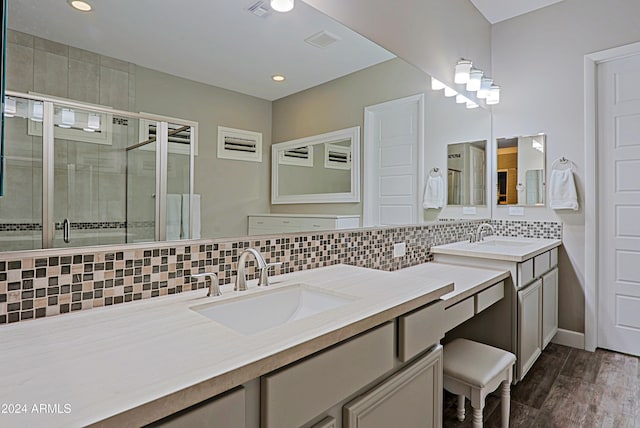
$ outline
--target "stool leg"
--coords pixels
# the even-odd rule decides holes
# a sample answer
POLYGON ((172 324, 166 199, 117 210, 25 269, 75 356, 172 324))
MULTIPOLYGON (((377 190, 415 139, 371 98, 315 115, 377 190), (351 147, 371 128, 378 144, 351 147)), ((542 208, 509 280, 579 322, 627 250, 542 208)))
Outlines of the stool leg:
POLYGON ((509 428, 510 406, 510 382, 506 380, 502 382, 501 406, 502 414, 502 428, 509 428))
POLYGON ((458 395, 457 410, 457 417, 460 422, 464 421, 465 417, 465 395, 460 394, 462 395, 458 395))
POLYGON ((482 428, 483 424, 483 409, 479 409, 473 408, 473 428, 482 428))

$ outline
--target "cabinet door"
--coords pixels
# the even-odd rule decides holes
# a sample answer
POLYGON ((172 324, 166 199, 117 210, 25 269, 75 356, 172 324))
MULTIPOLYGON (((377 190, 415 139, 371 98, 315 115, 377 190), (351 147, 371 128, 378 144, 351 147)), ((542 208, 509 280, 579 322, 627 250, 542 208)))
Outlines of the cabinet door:
POLYGON ((344 406, 343 428, 383 428, 394 427, 411 428, 442 427, 442 348, 439 344, 434 350, 428 353, 409 366, 391 377, 368 392, 344 406))
POLYGON ((526 288, 518 292, 518 352, 517 367, 518 371, 517 376, 521 381, 541 353, 541 336, 542 280, 539 279, 526 288))
POLYGON ((545 348, 555 335, 558 329, 558 269, 555 268, 543 276, 542 280, 543 284, 542 295, 542 349, 545 348))

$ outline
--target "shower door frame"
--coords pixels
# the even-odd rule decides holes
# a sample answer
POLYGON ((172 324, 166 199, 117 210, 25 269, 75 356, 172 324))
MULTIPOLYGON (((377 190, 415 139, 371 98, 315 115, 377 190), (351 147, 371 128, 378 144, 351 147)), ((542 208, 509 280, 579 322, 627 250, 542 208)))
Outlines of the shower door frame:
POLYGON ((156 170, 155 241, 166 241, 166 201, 167 179, 168 139, 168 123, 177 123, 191 127, 189 189, 190 199, 189 231, 192 231, 192 217, 194 182, 194 165, 195 147, 197 142, 198 122, 184 119, 146 113, 137 113, 100 106, 56 98, 7 90, 4 95, 30 100, 43 102, 43 128, 42 143, 43 147, 42 170, 42 249, 56 248, 54 244, 55 231, 54 210, 54 146, 55 142, 54 105, 94 112, 126 117, 132 119, 154 121, 158 123, 158 132, 156 155, 156 170))

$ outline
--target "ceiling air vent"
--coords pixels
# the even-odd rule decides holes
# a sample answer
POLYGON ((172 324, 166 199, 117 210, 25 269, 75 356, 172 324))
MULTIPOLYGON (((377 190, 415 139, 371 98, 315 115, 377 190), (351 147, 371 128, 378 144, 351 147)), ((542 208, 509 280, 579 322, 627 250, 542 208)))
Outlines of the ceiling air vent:
POLYGON ((263 18, 265 18, 270 14, 271 10, 269 6, 267 5, 265 1, 261 0, 249 6, 247 10, 256 16, 263 18))
POLYGON ((327 31, 323 30, 305 39, 307 43, 318 48, 322 48, 323 49, 336 42, 342 39, 339 37, 327 31))
POLYGON ((230 128, 218 126, 218 158, 238 160, 245 161, 262 162, 262 134, 255 132, 230 128))

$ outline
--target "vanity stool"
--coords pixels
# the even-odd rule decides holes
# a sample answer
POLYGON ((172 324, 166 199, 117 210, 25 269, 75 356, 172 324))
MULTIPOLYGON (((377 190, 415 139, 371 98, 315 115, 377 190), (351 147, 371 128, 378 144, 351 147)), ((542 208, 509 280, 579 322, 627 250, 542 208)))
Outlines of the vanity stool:
POLYGON ((483 424, 483 409, 485 405, 485 396, 494 391, 502 384, 501 404, 502 414, 502 427, 507 428, 509 424, 510 402, 510 386, 512 379, 513 366, 516 360, 515 355, 504 350, 465 339, 456 339, 444 346, 443 363, 444 383, 444 389, 458 396, 457 416, 459 421, 463 421, 465 417, 465 397, 470 399, 473 410, 473 428, 480 428, 483 424))

